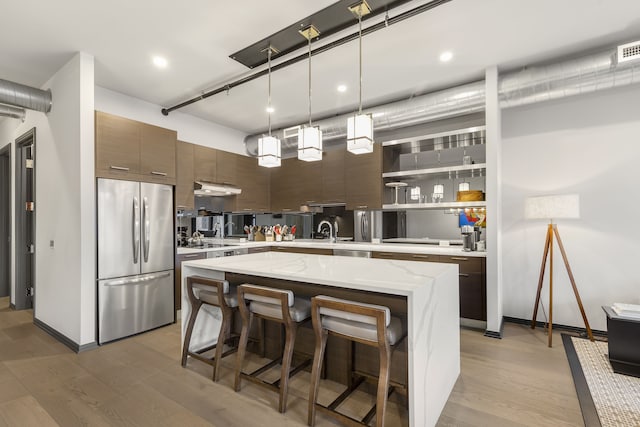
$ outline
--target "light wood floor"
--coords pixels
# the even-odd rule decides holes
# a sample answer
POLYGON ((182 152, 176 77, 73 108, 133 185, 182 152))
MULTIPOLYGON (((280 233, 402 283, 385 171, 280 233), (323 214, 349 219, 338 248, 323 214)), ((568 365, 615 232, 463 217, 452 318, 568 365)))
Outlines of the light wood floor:
MULTIPOLYGON (((276 409, 276 394, 245 382, 240 394, 231 390, 233 355, 226 359, 220 383, 210 381, 210 366, 191 360, 186 370, 180 367, 180 332, 178 324, 170 326, 79 354, 74 353, 32 324, 32 311, 10 311, 7 298, 0 298, 0 426, 74 426, 78 425, 167 426, 306 426, 308 373, 300 373, 293 378, 287 413, 281 416, 276 409)), ((545 332, 507 323, 504 340, 485 338, 480 331, 461 330, 461 374, 439 421, 439 426, 580 426, 583 422, 560 336, 554 337, 554 349, 546 348, 545 332)), ((391 402, 387 426, 407 426, 401 400, 391 402)), ((361 392, 344 411, 366 412, 373 399, 361 392)), ((323 383, 321 398, 326 400, 341 390, 336 384, 323 383)), ((318 426, 336 425, 318 415, 318 426)))

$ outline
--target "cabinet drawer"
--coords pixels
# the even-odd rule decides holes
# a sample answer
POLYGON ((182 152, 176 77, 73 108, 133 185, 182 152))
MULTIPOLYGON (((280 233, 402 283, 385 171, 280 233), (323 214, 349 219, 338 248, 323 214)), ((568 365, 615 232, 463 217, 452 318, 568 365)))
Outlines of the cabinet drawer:
POLYGON ((384 259, 405 260, 413 261, 432 262, 439 262, 440 258, 440 255, 424 254, 406 253, 384 252, 372 252, 372 258, 384 259))
POLYGON ((248 248, 248 252, 249 254, 258 253, 268 252, 271 251, 271 247, 265 246, 264 247, 260 247, 248 248))
POLYGON ((439 262, 448 263, 457 263, 459 266, 459 273, 483 273, 483 265, 484 259, 475 257, 455 256, 441 256, 439 262))
POLYGON ((309 248, 298 248, 292 247, 276 246, 272 246, 272 250, 280 252, 297 253, 307 254, 324 255, 333 255, 333 249, 309 248))

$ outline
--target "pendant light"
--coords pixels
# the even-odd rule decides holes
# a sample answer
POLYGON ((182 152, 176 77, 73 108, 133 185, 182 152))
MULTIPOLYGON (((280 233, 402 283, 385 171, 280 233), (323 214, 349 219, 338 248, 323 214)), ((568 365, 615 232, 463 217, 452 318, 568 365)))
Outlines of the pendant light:
POLYGON ((348 8, 352 13, 358 17, 359 31, 359 108, 357 113, 348 118, 347 127, 347 150, 354 154, 363 154, 372 152, 374 143, 373 136, 373 122, 371 114, 363 114, 362 111, 362 16, 370 13, 371 9, 365 0, 348 8))
POLYGON ((312 126, 311 115, 311 39, 319 36, 319 32, 312 24, 305 29, 299 31, 308 41, 309 68, 308 75, 308 89, 309 121, 308 126, 301 127, 298 131, 298 159, 309 162, 322 160, 322 132, 318 126, 312 126))
POLYGON ((278 51, 271 46, 267 47, 268 63, 268 102, 267 106, 268 120, 268 136, 262 136, 258 141, 258 162, 259 166, 268 167, 277 167, 281 166, 281 141, 277 138, 271 135, 271 114, 273 110, 271 106, 271 54, 278 51))

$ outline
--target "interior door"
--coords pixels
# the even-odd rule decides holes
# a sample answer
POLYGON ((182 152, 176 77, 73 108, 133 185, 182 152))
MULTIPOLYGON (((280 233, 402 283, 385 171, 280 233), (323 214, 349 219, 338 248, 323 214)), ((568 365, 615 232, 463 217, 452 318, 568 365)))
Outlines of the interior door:
POLYGON ((174 246, 175 238, 173 200, 173 187, 169 185, 148 183, 141 183, 141 247, 142 273, 148 273, 174 269, 174 246))
POLYGON ((98 256, 98 279, 105 279, 140 274, 141 247, 140 220, 141 204, 139 190, 140 184, 136 182, 99 178, 97 186, 98 256))
POLYGON ((33 308, 35 281, 35 231, 36 223, 35 219, 36 199, 35 176, 35 151, 36 129, 32 129, 16 139, 15 172, 15 271, 15 291, 14 300, 15 308, 19 310, 33 308))
POLYGON ((0 150, 0 247, 0 297, 5 297, 10 295, 11 250, 11 195, 10 144, 0 150))

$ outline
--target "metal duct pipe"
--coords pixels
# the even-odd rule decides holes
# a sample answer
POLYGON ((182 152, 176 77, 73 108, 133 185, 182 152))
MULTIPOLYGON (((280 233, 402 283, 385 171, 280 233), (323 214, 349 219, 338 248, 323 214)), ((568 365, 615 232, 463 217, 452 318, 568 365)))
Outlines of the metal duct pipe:
POLYGON ((8 117, 18 119, 25 121, 26 113, 24 109, 12 107, 7 105, 0 104, 0 116, 8 117))
POLYGON ((24 108, 47 113, 51 110, 52 100, 52 95, 50 90, 43 90, 0 79, 0 103, 24 108))
MULTIPOLYGON (((524 105, 633 84, 640 82, 640 62, 629 62, 617 63, 615 49, 609 49, 602 52, 547 65, 537 66, 520 71, 508 73, 501 77, 499 87, 501 108, 507 108, 524 105)), ((375 131, 386 131, 398 128, 476 112, 485 110, 485 93, 484 80, 388 104, 365 109, 373 114, 375 131)), ((323 130, 325 145, 330 146, 344 143, 346 135, 346 120, 350 113, 313 122, 323 130)), ((284 133, 282 129, 272 132, 282 140, 282 157, 292 157, 296 155, 297 143, 295 138, 286 139, 284 133)), ((257 156, 257 141, 261 135, 257 134, 245 137, 246 152, 252 156, 257 156)))
POLYGON ((531 67, 521 71, 508 73, 500 79, 499 89, 500 93, 500 104, 502 109, 562 98, 569 96, 594 92, 605 89, 624 86, 640 82, 640 61, 617 63, 616 48, 552 64, 531 67))
MULTIPOLYGON (((472 83, 392 103, 366 109, 366 113, 372 113, 375 131, 395 129, 438 120, 483 111, 485 107, 485 86, 483 81, 472 83)), ((347 119, 352 113, 318 120, 314 120, 313 124, 320 127, 323 133, 323 146, 328 147, 345 143, 347 119)), ((293 157, 297 155, 297 131, 294 137, 288 137, 284 129, 279 129, 271 133, 282 141, 282 157, 293 157)), ((257 156, 258 150, 258 139, 263 135, 256 134, 245 137, 245 147, 248 154, 252 156, 257 156)))

